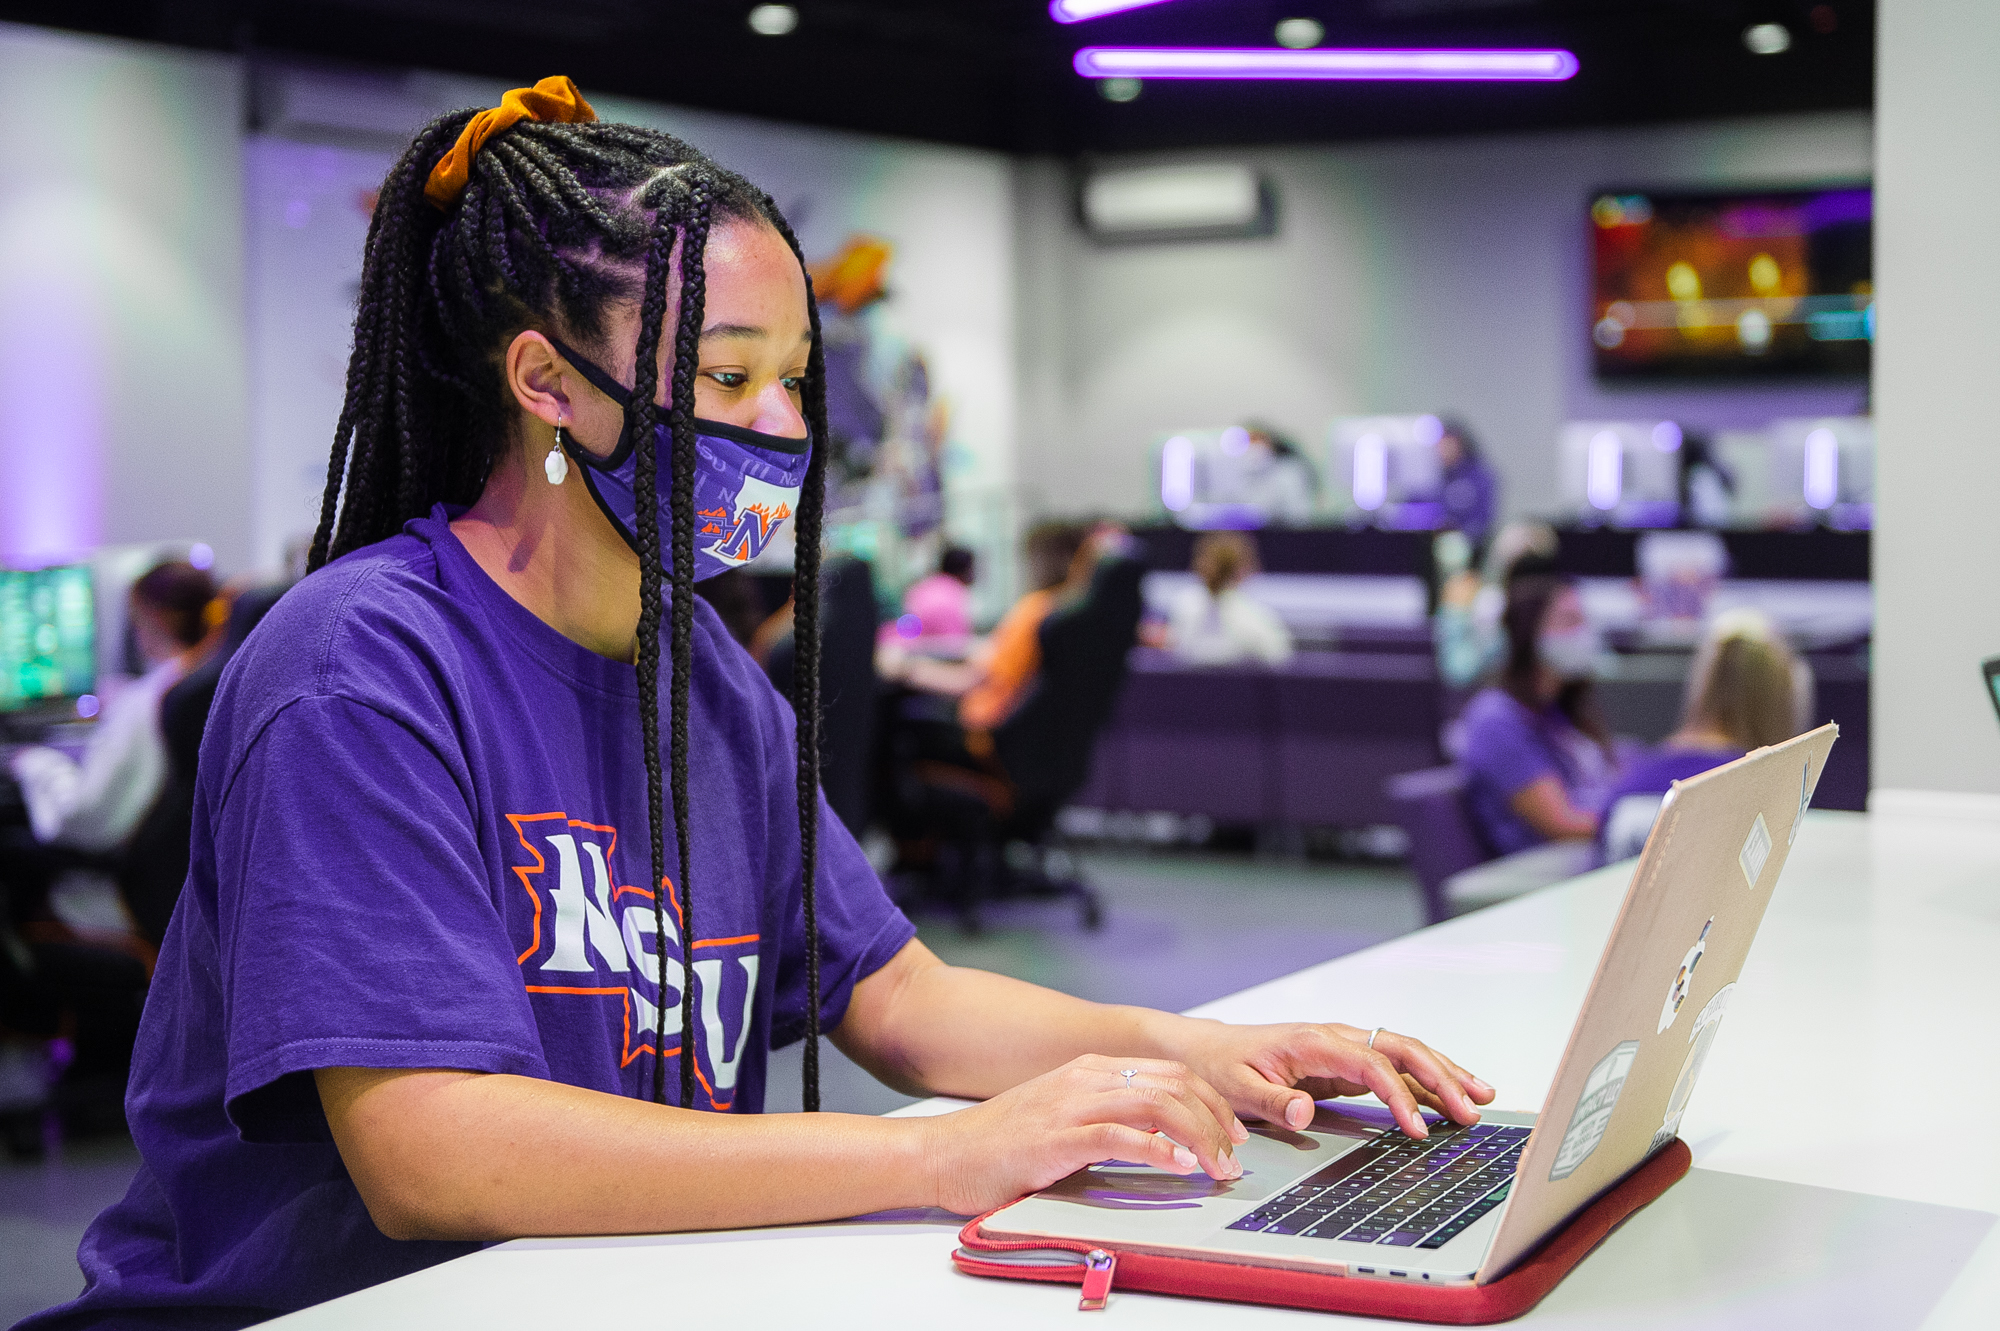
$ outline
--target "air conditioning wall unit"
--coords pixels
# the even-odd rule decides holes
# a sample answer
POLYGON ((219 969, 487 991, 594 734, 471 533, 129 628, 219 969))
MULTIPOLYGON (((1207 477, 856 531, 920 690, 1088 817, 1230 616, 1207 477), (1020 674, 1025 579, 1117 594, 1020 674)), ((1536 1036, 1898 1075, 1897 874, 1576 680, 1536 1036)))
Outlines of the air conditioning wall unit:
POLYGON ((1092 238, 1104 244, 1154 243, 1267 237, 1276 232, 1276 196, 1271 183, 1247 164, 1207 163, 1158 166, 1099 168, 1082 178, 1078 201, 1081 224, 1092 238))

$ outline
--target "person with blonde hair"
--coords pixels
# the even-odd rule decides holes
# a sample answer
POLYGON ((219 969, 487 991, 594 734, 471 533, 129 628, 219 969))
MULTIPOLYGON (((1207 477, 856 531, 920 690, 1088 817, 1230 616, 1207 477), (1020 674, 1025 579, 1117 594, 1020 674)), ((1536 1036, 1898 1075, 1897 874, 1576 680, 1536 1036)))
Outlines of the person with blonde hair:
POLYGON ((1274 611, 1243 593, 1241 583, 1258 569, 1256 550, 1248 535, 1238 531, 1209 532, 1196 541, 1191 565, 1200 585, 1183 590, 1170 607, 1166 639, 1168 647, 1187 663, 1206 666, 1231 665, 1253 660, 1268 665, 1281 665, 1294 655, 1290 632, 1274 611))
POLYGON ((1639 852, 1672 784, 1735 760, 1752 750, 1782 742, 1807 729, 1811 717, 1812 683, 1810 669, 1795 653, 1769 618, 1755 609, 1739 608, 1716 616, 1699 647, 1690 672, 1681 724, 1654 752, 1633 760, 1611 793, 1602 832, 1605 857, 1615 859, 1639 852))

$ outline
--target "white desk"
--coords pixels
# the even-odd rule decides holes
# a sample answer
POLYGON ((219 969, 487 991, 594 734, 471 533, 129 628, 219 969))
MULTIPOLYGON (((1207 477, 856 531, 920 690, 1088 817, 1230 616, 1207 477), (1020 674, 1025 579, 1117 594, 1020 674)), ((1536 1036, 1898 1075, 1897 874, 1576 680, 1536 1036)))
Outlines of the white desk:
MULTIPOLYGON (((1991 1327, 2000 1324, 2000 1153, 1993 1023, 2000 1014, 2000 824, 1943 818, 1817 813, 1800 835, 1682 1129, 1697 1162, 1691 1175, 1613 1236, 1524 1321, 1563 1327, 1991 1327)), ((1013 1328, 1080 1326, 1073 1290, 959 1276, 948 1263, 959 1221, 938 1214, 695 1236, 516 1241, 293 1315, 289 1328, 604 1325, 1013 1328)), ((1538 1110, 1625 885, 1616 867, 1222 999, 1197 1011, 1226 1019, 1331 1018, 1419 1033, 1501 1088, 1501 1104, 1538 1110)), ((1151 1328, 1327 1325, 1328 1316, 1122 1293, 1098 1321, 1151 1328)))

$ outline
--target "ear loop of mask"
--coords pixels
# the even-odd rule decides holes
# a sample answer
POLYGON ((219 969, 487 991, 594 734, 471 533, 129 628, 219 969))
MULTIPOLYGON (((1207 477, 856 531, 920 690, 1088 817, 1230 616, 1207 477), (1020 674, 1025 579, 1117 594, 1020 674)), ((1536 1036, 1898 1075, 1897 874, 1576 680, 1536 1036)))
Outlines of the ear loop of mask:
MULTIPOLYGON (((588 383, 624 410, 630 410, 631 392, 594 363, 551 334, 544 332, 543 336, 588 383)), ((573 434, 557 426, 557 442, 566 454, 584 464, 608 470, 622 464, 630 449, 629 424, 621 424, 621 431, 615 446, 608 458, 600 459, 593 457, 578 444, 573 434)))

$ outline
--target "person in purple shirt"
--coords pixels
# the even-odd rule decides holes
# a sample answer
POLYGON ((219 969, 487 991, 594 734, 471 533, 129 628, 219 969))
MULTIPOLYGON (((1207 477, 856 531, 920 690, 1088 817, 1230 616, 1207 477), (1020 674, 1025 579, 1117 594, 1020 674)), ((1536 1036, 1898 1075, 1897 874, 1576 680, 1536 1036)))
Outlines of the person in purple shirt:
POLYGON ((1439 493, 1444 512, 1444 527, 1463 532, 1476 548, 1483 548, 1490 533, 1495 515, 1498 485, 1491 467, 1487 464, 1469 427, 1455 418, 1446 418, 1437 445, 1441 473, 1439 493))
POLYGON ((1783 742, 1809 727, 1812 674, 1765 614, 1741 607, 1716 616, 1692 662, 1681 725, 1656 748, 1630 759, 1607 795, 1599 837, 1606 859, 1624 858, 1639 851, 1672 785, 1744 756, 1749 750, 1783 742))
POLYGON ((1592 678, 1602 644, 1586 616, 1575 584, 1567 578, 1535 574, 1515 578, 1509 586, 1503 618, 1508 650, 1497 683, 1474 695, 1456 725, 1458 760, 1468 773, 1467 804, 1475 825, 1492 852, 1501 856, 1551 841, 1591 839, 1596 833, 1606 794, 1616 772, 1616 756, 1592 695, 1592 678))
POLYGON ((799 249, 769 197, 679 141, 650 129, 601 123, 566 78, 424 128, 384 182, 368 239, 348 382, 310 574, 271 611, 225 672, 202 749, 190 871, 149 994, 126 1108, 144 1161, 127 1195, 93 1222, 80 1248, 84 1292, 26 1327, 240 1327, 516 1236, 642 1232, 805 1222, 912 1205, 978 1213, 1112 1157, 1234 1179, 1245 1117, 1301 1128, 1319 1097, 1374 1092, 1418 1138, 1423 1105, 1470 1123, 1493 1090, 1411 1036, 1330 1023, 1240 1027, 1094 1003, 941 962, 920 944, 816 789, 816 694, 817 567, 826 458, 824 354, 799 249), (696 579, 745 562, 797 517, 797 684, 789 707, 691 589, 696 579), (770 1048, 806 1041, 805 1110, 817 1109, 820 1031, 898 1089, 985 1101, 929 1120, 761 1113, 770 1048))

